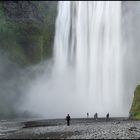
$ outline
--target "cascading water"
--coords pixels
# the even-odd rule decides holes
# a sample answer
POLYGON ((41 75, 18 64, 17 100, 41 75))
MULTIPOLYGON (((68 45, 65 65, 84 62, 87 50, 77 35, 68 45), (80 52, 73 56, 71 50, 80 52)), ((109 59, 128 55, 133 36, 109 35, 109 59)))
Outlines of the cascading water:
POLYGON ((113 116, 127 116, 129 111, 129 107, 126 108, 123 103, 124 85, 123 76, 123 60, 122 47, 121 18, 121 1, 114 2, 106 1, 65 1, 60 1, 58 5, 58 16, 56 22, 56 26, 54 46, 54 64, 52 68, 52 72, 49 80, 46 81, 47 77, 46 74, 41 77, 38 83, 34 84, 32 88, 30 89, 34 96, 29 97, 28 102, 28 109, 33 111, 37 113, 44 114, 48 117, 64 117, 68 112, 74 117, 82 117, 88 112, 91 114, 98 112, 100 116, 105 116, 109 112, 113 116))
POLYGON ((101 114, 109 112, 113 113, 115 115, 124 113, 122 104, 123 84, 122 73, 121 38, 121 2, 88 2, 59 2, 59 8, 57 20, 56 25, 56 31, 54 51, 55 63, 55 74, 57 71, 63 74, 64 71, 69 71, 70 67, 72 67, 75 75, 76 90, 73 95, 77 94, 84 97, 82 102, 87 102, 86 108, 91 112, 98 112, 101 114))

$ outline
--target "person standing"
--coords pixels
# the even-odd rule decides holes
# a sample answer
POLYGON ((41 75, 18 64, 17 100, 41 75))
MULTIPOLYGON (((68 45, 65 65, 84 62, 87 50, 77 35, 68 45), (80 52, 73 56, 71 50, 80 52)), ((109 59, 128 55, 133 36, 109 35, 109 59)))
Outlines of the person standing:
POLYGON ((108 121, 109 119, 109 113, 107 113, 106 118, 108 121))
POLYGON ((89 113, 87 111, 87 118, 89 118, 89 113))
POLYGON ((67 125, 68 127, 70 125, 70 121, 71 119, 69 113, 66 117, 67 125))
POLYGON ((94 119, 97 120, 98 118, 98 114, 96 112, 94 115, 94 119))

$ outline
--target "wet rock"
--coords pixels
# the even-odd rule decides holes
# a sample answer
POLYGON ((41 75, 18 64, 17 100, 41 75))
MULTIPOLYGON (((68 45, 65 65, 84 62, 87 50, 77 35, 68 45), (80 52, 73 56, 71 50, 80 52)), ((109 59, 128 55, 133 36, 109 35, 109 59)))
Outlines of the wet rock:
POLYGON ((131 127, 127 130, 132 131, 137 131, 137 128, 135 127, 131 127))
POLYGON ((116 122, 116 124, 120 124, 120 122, 116 122))

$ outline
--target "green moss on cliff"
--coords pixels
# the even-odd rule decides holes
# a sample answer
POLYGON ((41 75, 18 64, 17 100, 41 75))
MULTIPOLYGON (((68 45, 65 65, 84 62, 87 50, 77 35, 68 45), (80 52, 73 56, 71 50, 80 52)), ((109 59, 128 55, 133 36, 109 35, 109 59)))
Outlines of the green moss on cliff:
POLYGON ((140 85, 138 85, 135 90, 134 95, 134 97, 132 105, 130 112, 132 116, 133 119, 140 119, 140 85))
POLYGON ((13 61, 22 64, 20 63, 25 64, 26 64, 26 60, 27 62, 25 55, 23 54, 23 50, 21 46, 17 43, 17 39, 19 36, 18 28, 18 24, 14 22, 10 21, 7 21, 4 15, 4 13, 2 9, 2 5, 0 3, 0 50, 1 50, 9 55, 9 59, 13 61))
MULTIPOLYGON (((35 64, 47 58, 50 58, 52 55, 53 42, 55 26, 56 11, 57 9, 56 7, 57 3, 53 2, 31 2, 31 1, 25 6, 29 5, 29 9, 34 9, 29 11, 29 17, 27 17, 28 7, 26 12, 24 8, 22 9, 21 7, 20 11, 16 11, 17 6, 15 9, 9 9, 11 8, 9 4, 5 2, 5 3, 4 7, 2 2, 0 2, 0 50, 2 50, 6 53, 8 53, 10 59, 15 62, 21 65, 28 65, 35 64), (24 11, 26 16, 24 18, 24 11), (17 17, 18 14, 21 15, 17 17), (14 12, 11 10, 15 10, 14 12)), ((14 3, 10 3, 14 5, 14 6, 21 5, 25 2, 23 1, 23 2, 18 3, 12 2, 14 3)))

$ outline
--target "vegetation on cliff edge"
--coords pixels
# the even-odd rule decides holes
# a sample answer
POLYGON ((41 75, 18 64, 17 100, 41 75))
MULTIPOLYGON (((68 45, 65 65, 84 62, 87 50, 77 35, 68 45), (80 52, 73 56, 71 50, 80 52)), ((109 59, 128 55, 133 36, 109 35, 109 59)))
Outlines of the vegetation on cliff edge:
POLYGON ((131 114, 133 119, 140 119, 140 85, 138 85, 135 90, 134 95, 132 106, 130 111, 130 115, 131 114))

